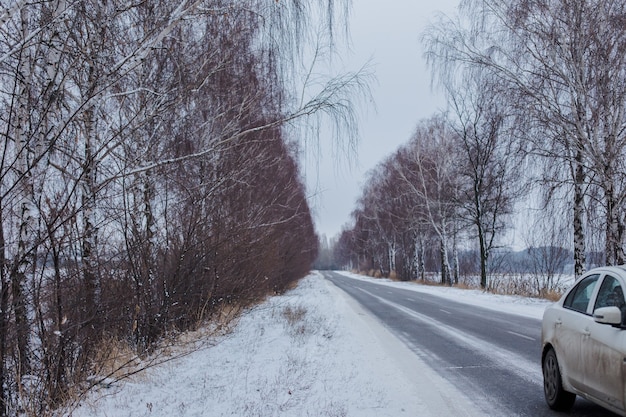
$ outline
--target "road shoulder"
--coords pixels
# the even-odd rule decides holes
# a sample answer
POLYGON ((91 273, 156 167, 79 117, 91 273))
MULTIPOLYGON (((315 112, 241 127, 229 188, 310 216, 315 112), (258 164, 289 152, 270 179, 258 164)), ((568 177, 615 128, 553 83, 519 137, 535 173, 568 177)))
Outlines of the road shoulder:
POLYGON ((389 378, 389 383, 393 383, 397 389, 395 393, 396 397, 395 401, 402 401, 405 405, 401 408, 409 415, 418 415, 411 413, 419 412, 420 416, 428 417, 451 416, 483 416, 484 412, 479 411, 463 393, 435 372, 396 336, 392 333, 377 319, 370 314, 355 300, 328 280, 324 280, 336 299, 337 308, 341 310, 346 320, 351 325, 349 331, 354 338, 365 345, 365 350, 370 357, 370 363, 366 365, 374 368, 373 372, 380 373, 381 383, 389 378))

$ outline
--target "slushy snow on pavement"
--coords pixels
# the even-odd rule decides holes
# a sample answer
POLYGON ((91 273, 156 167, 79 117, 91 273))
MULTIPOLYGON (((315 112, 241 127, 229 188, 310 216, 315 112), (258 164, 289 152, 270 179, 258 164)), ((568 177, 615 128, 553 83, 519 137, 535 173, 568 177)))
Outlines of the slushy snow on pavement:
MULTIPOLYGON (((73 417, 120 417, 223 416, 261 417, 276 416, 310 417, 375 416, 483 416, 460 391, 440 377, 406 346, 348 296, 318 273, 312 273, 286 294, 273 297, 244 314, 233 331, 206 347, 149 369, 134 377, 93 391, 77 408, 65 413, 73 417)), ((478 291, 425 286, 377 279, 376 283, 432 293, 460 301, 533 317, 540 318, 548 302, 520 297, 495 296, 478 291)), ((345 273, 355 279, 373 279, 345 273)))

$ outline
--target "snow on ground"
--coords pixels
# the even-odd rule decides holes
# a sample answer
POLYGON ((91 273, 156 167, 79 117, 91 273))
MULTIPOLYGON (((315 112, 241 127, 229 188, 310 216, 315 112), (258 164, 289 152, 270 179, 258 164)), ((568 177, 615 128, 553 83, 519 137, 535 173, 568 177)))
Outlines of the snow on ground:
MULTIPOLYGON (((284 295, 273 297, 245 314, 231 333, 218 339, 215 345, 149 369, 139 376, 93 392, 78 408, 65 414, 74 417, 100 416, 104 417, 237 416, 247 417, 290 416, 296 417, 389 416, 475 416, 482 415, 463 394, 439 376, 376 320, 372 318, 355 302, 318 273, 313 273, 298 284, 297 288, 284 295)), ((424 286, 377 279, 378 283, 431 293, 461 301, 539 318, 548 302, 515 297, 494 296, 478 291, 424 286)), ((345 273, 355 279, 372 279, 345 273)))

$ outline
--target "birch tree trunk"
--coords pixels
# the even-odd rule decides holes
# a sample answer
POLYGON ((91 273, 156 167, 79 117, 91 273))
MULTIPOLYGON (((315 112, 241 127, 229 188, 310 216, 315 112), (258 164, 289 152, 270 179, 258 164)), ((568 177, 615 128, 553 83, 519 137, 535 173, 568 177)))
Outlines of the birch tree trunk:
POLYGON ((447 236, 445 232, 440 235, 440 245, 441 267, 441 284, 451 286, 452 284, 450 269, 450 265, 448 255, 448 247, 447 236))
POLYGON ((584 227, 584 214, 585 210, 584 206, 585 190, 584 192, 585 182, 585 173, 583 163, 583 154, 581 149, 578 149, 574 163, 575 177, 574 186, 573 224, 574 256, 574 273, 576 278, 580 277, 584 274, 586 266, 586 247, 584 227))
POLYGON ((416 273, 416 279, 424 281, 425 277, 425 255, 423 239, 421 237, 418 233, 414 233, 413 241, 414 249, 413 260, 414 258, 414 266, 416 273))
MULTIPOLYGON (((30 365, 28 346, 29 342, 28 299, 26 288, 27 284, 27 275, 33 265, 35 255, 33 249, 34 228, 33 175, 30 164, 31 154, 30 132, 28 128, 30 107, 31 61, 29 48, 21 48, 15 81, 17 85, 16 89, 17 97, 15 140, 17 145, 18 171, 20 185, 19 222, 17 229, 19 235, 15 260, 14 272, 12 276, 12 301, 16 326, 19 368, 18 373, 18 384, 21 384, 21 376, 29 373, 30 365)), ((25 7, 20 10, 22 29, 22 38, 26 40, 29 36, 29 13, 25 7)))
MULTIPOLYGON (((97 145, 97 138, 95 114, 95 103, 91 102, 83 113, 82 122, 82 139, 83 143, 82 170, 80 179, 81 201, 82 232, 81 243, 81 269, 84 285, 84 303, 83 308, 85 325, 93 327, 97 317, 97 263, 95 257, 97 245, 96 214, 96 161, 93 148, 97 145)), ((88 86, 84 101, 93 100, 97 84, 96 63, 89 62, 88 86)))
POLYGON ((616 199, 614 182, 615 175, 609 161, 605 164, 603 184, 606 220, 605 233, 605 243, 606 265, 620 265, 624 264, 625 259, 623 247, 622 243, 623 225, 620 220, 620 211, 616 199))
POLYGON ((459 264, 458 247, 458 219, 456 218, 454 219, 453 242, 453 270, 454 284, 457 285, 459 284, 460 268, 459 264))
POLYGON ((6 388, 7 376, 8 328, 9 295, 10 293, 7 272, 6 247, 4 227, 3 210, 2 200, 0 198, 0 417, 5 417, 9 415, 9 393, 6 388))

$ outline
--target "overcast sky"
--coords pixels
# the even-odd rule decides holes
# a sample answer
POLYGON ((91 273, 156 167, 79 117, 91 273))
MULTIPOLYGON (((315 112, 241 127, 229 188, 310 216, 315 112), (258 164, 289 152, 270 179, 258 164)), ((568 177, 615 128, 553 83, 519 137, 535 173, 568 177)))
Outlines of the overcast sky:
POLYGON ((409 139, 418 122, 433 115, 446 106, 441 94, 431 88, 431 77, 424 59, 420 36, 427 25, 433 21, 436 11, 451 15, 456 12, 458 0, 396 0, 383 2, 379 0, 354 0, 350 19, 351 49, 343 47, 340 53, 349 69, 356 70, 371 59, 377 80, 371 87, 375 106, 368 109, 359 126, 360 134, 356 159, 351 163, 333 155, 332 146, 322 139, 321 157, 316 161, 309 157, 305 167, 305 176, 312 210, 318 233, 330 238, 339 234, 343 225, 350 222, 350 217, 367 177, 367 173, 409 139))

